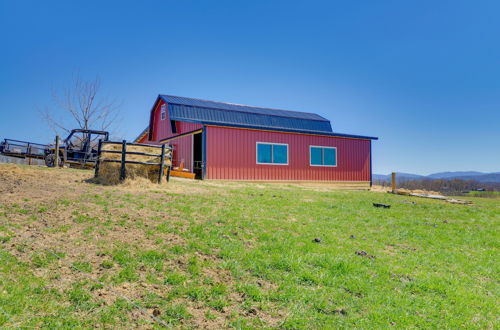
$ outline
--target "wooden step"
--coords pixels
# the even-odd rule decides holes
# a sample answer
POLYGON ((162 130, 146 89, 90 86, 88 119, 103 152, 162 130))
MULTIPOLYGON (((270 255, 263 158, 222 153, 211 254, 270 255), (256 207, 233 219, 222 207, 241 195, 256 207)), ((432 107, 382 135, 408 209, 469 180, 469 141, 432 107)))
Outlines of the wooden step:
POLYGON ((183 171, 171 170, 170 175, 176 177, 180 177, 192 179, 195 179, 195 173, 192 173, 183 171))

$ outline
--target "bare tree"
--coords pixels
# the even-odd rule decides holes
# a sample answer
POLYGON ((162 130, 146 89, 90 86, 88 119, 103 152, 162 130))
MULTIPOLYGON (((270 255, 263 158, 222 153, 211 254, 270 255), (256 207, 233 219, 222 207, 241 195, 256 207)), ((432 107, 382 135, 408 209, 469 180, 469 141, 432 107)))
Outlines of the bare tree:
POLYGON ((42 117, 55 133, 68 132, 75 128, 85 129, 108 130, 117 123, 120 104, 116 101, 100 95, 100 89, 101 85, 98 77, 92 80, 83 80, 77 74, 73 79, 71 86, 59 92, 53 91, 52 93, 54 108, 45 108, 41 113, 42 117))

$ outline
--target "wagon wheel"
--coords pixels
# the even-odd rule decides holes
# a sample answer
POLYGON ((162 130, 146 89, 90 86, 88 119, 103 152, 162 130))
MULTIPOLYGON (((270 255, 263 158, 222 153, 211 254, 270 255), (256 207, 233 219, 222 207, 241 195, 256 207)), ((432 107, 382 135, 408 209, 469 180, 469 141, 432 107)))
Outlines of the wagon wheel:
MULTIPOLYGON (((55 167, 55 154, 50 154, 45 157, 45 163, 47 167, 55 167)), ((59 166, 62 167, 63 165, 61 158, 62 157, 58 157, 59 159, 59 166)))

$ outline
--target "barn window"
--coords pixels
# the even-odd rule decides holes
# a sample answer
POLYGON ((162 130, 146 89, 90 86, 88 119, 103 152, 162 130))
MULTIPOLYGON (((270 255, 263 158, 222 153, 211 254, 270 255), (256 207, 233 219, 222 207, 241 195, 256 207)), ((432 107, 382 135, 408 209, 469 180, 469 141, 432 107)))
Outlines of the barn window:
POLYGON ((337 166, 337 151, 335 147, 310 146, 310 166, 330 166, 334 167, 337 166))
POLYGON ((288 165, 288 145, 286 144, 267 143, 257 142, 257 164, 267 164, 284 165, 288 165))
POLYGON ((165 120, 166 118, 166 104, 162 104, 161 107, 161 120, 165 120))

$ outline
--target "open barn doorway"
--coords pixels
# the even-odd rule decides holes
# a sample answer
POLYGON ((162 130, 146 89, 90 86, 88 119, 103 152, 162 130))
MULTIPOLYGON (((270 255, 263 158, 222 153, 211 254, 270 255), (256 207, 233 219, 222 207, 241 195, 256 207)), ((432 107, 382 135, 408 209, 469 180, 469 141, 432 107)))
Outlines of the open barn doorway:
POLYGON ((196 175, 197 180, 198 179, 202 179, 202 133, 198 133, 193 135, 193 171, 196 175))

